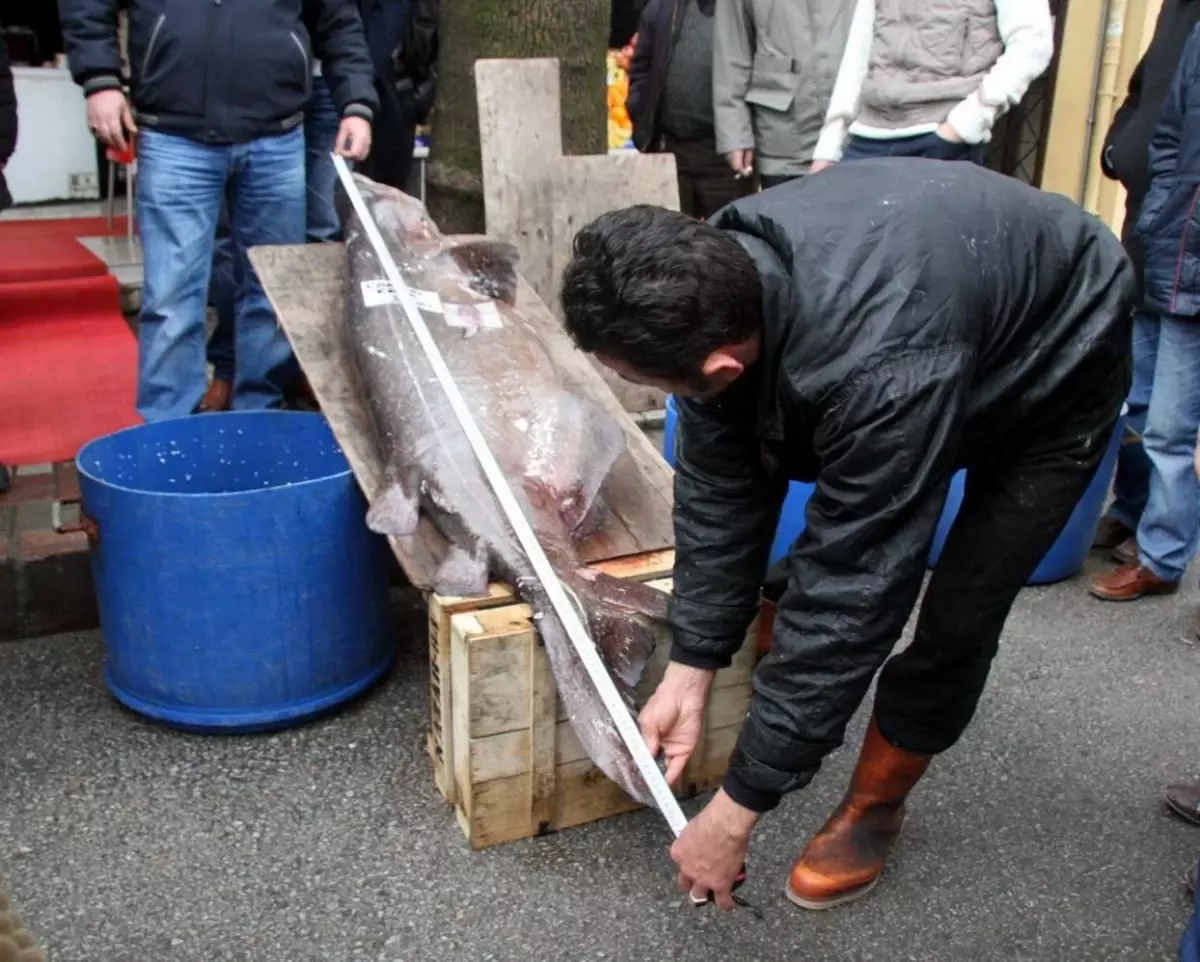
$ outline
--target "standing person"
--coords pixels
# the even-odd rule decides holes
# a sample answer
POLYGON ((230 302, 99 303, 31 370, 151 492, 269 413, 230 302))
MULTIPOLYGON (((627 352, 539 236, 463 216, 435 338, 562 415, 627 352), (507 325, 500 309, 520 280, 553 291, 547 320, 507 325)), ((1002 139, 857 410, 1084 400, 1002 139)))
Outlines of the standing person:
MULTIPOLYGON (((1135 229, 1149 185, 1148 157, 1150 141, 1191 30, 1200 20, 1200 3, 1195 0, 1163 0, 1150 45, 1131 76, 1127 96, 1112 119, 1101 157, 1103 174, 1122 183, 1126 191, 1126 210, 1121 237, 1135 269, 1140 293, 1143 287, 1145 255, 1135 229)), ((1126 435, 1119 454, 1114 485, 1114 499, 1098 529, 1093 547, 1111 551, 1123 564, 1136 560, 1138 552, 1136 532, 1148 499, 1150 468, 1142 441, 1155 375, 1157 352, 1156 322, 1152 312, 1141 312, 1134 317, 1134 380, 1128 401, 1126 435)))
POLYGON ((204 322, 217 222, 227 191, 237 267, 245 280, 239 285, 234 335, 236 364, 232 403, 238 409, 266 409, 283 404, 282 376, 292 352, 245 253, 256 244, 302 243, 305 235, 304 113, 311 91, 313 56, 321 60, 341 117, 336 149, 353 160, 366 156, 377 100, 357 9, 343 0, 250 0, 238 4, 194 3, 178 0, 58 0, 71 72, 87 94, 89 126, 105 144, 122 149, 137 132, 139 164, 137 202, 146 273, 140 322, 138 412, 148 421, 194 413, 206 392, 204 322), (128 9, 132 104, 123 96, 116 28, 118 7, 128 9))
MULTIPOLYGON (((304 127, 305 143, 306 222, 305 237, 307 243, 333 242, 341 239, 341 227, 333 201, 336 173, 331 157, 336 147, 340 117, 318 61, 314 68, 311 97, 305 111, 304 127)), ((228 202, 222 205, 218 222, 208 300, 218 320, 207 344, 207 360, 212 369, 212 378, 198 408, 198 412, 217 412, 227 410, 231 403, 235 371, 235 318, 240 271, 234 249, 228 202)), ((301 374, 291 362, 292 375, 284 381, 297 381, 301 374)))
POLYGON ((433 72, 436 53, 435 37, 440 11, 440 0, 359 0, 380 106, 373 149, 360 168, 361 172, 372 179, 401 190, 408 189, 412 168, 416 125, 423 110, 415 88, 433 72))
POLYGON ((1092 578, 1091 593, 1102 600, 1123 601, 1176 592, 1200 543, 1200 486, 1193 465, 1200 425, 1200 223, 1197 218, 1196 193, 1200 178, 1200 28, 1193 27, 1151 137, 1148 156, 1148 186, 1133 229, 1142 269, 1142 300, 1134 340, 1135 365, 1138 369, 1133 406, 1139 419, 1144 416, 1143 446, 1149 469, 1145 503, 1136 521, 1136 554, 1113 571, 1092 578))
POLYGON ((853 0, 822 0, 818 2, 781 2, 775 0, 716 0, 713 49, 713 98, 717 148, 738 175, 750 178, 756 171, 763 186, 770 187, 808 172, 843 52, 851 20, 853 0))
POLYGON ((880 156, 927 157, 981 163, 996 120, 1020 101, 1032 83, 1046 71, 1053 57, 1053 23, 1047 0, 966 0, 962 2, 932 3, 927 0, 858 0, 845 50, 814 157, 814 172, 840 161, 880 156))
POLYGON ((683 884, 727 907, 756 822, 787 793, 805 787, 844 731, 879 671, 873 717, 846 797, 796 861, 786 892, 805 908, 829 908, 865 894, 878 879, 903 823, 907 797, 937 755, 956 743, 973 717, 1013 601, 1069 519, 1109 445, 1130 381, 1129 330, 1134 284, 1127 257, 1109 229, 1070 201, 976 166, 887 157, 854 163, 733 203, 706 224, 651 206, 605 214, 579 232, 561 290, 566 328, 580 348, 626 378, 680 395, 675 490, 676 557, 671 664, 640 718, 651 752, 663 751, 673 780, 695 750, 715 672, 730 663, 756 613, 768 556, 789 479, 816 481, 805 529, 790 551, 790 582, 778 606, 770 655, 756 667, 752 703, 720 791, 671 848, 683 884), (889 660, 922 587, 929 550, 953 472, 968 469, 965 498, 923 599, 913 642, 889 660))
MULTIPOLYGON (((18 116, 13 75, 6 44, 0 37, 0 211, 12 206, 12 197, 7 185, 4 173, 7 163, 15 151, 18 133, 18 116)), ((0 494, 6 492, 11 485, 10 472, 6 465, 0 462, 0 494)))
POLYGON ((753 191, 753 178, 736 176, 716 148, 712 91, 713 69, 713 28, 715 0, 650 0, 643 12, 629 73, 628 113, 632 121, 634 143, 640 151, 669 152, 675 156, 681 211, 704 220, 723 206, 753 191))

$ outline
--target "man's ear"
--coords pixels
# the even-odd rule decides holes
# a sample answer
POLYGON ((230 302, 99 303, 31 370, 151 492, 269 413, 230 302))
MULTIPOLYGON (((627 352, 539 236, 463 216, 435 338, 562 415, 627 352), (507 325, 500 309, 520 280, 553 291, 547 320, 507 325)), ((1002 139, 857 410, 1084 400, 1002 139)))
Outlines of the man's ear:
POLYGON ((731 382, 741 375, 745 369, 745 364, 731 352, 724 349, 720 349, 710 354, 703 364, 702 372, 708 378, 727 383, 731 382))

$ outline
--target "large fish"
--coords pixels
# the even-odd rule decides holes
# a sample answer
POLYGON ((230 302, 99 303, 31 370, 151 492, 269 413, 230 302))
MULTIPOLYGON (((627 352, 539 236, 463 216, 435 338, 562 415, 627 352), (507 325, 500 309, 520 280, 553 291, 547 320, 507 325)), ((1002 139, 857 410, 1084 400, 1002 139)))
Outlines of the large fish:
MULTIPOLYGON (((655 623, 666 620, 666 597, 659 591, 587 570, 578 559, 575 545, 604 520, 600 486, 624 448, 624 434, 614 420, 590 402, 566 391, 540 339, 514 306, 517 286, 515 247, 487 241, 454 244, 443 238, 418 200, 355 174, 366 205, 407 285, 414 290, 429 328, 474 418, 596 645, 629 709, 635 709, 634 689, 656 641, 655 623)), ((443 595, 483 595, 491 573, 511 584, 532 607, 566 711, 585 751, 596 765, 637 800, 652 804, 650 793, 508 523, 466 437, 400 305, 394 299, 377 256, 345 194, 338 188, 347 252, 346 324, 385 466, 384 490, 371 506, 366 520, 373 530, 403 539, 414 536, 420 510, 425 510, 451 545, 430 586, 443 595)))

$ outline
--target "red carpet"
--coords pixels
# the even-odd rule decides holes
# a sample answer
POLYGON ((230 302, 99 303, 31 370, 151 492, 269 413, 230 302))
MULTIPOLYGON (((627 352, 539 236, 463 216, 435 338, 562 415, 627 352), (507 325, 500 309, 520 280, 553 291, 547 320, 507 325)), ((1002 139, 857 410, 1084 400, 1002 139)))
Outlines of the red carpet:
MULTIPOLYGON (((137 344, 120 310, 118 286, 102 262, 76 241, 78 237, 109 234, 103 217, 85 219, 0 222, 0 462, 8 464, 42 463, 73 458, 86 441, 139 422, 134 409, 137 344)), ((125 223, 118 219, 111 234, 123 233, 125 223)))

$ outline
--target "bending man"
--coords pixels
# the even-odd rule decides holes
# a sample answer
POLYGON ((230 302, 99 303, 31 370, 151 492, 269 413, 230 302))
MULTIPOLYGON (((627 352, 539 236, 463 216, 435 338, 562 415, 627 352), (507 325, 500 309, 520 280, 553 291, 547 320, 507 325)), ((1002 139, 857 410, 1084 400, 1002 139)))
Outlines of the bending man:
POLYGON ((847 797, 795 863, 787 894, 805 908, 826 908, 862 895, 875 883, 903 822, 905 799, 935 755, 955 745, 975 711, 1012 601, 1064 526, 1102 459, 1130 382, 1129 317, 1135 290, 1130 265, 1112 232, 1069 201, 971 165, 895 158, 860 161, 738 201, 706 225, 661 208, 637 207, 603 215, 579 233, 562 288, 566 325, 578 345, 624 377, 680 396, 675 507, 676 549, 672 664, 642 715, 643 734, 668 757, 668 778, 677 778, 696 744, 714 672, 730 662, 754 616, 785 488, 789 479, 816 480, 805 530, 790 552, 790 583, 779 604, 772 649, 756 670, 752 705, 721 790, 671 849, 682 883, 730 908, 731 882, 742 867, 753 825, 788 792, 804 787, 843 737, 846 726, 882 666, 872 720, 847 797), (889 659, 921 588, 929 549, 953 471, 968 468, 965 497, 924 600, 911 647, 889 659))

